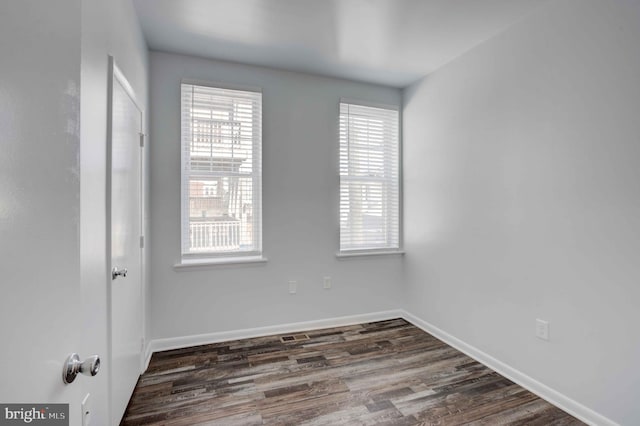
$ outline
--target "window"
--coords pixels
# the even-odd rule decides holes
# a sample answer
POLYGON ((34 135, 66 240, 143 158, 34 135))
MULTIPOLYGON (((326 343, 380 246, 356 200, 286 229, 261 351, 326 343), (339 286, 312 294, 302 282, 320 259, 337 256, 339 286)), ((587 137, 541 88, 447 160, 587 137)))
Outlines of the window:
POLYGON ((182 260, 202 258, 261 254, 261 167, 262 97, 260 92, 234 90, 182 83, 181 88, 182 107, 181 130, 182 162, 182 260))
POLYGON ((397 109, 365 106, 356 104, 340 102, 339 128, 340 158, 339 162, 340 186, 339 218, 340 222, 340 253, 375 250, 400 250, 399 233, 399 115, 397 109))

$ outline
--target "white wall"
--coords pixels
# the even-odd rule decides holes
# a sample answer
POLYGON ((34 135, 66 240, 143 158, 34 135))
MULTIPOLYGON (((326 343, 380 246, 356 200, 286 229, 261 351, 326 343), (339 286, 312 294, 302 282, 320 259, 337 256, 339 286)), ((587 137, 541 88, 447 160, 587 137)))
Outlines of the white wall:
POLYGON ((640 83, 640 13, 637 2, 606 0, 560 0, 501 35, 476 48, 404 91, 405 198, 407 310, 458 338, 621 424, 640 424, 640 370, 637 363, 640 358, 640 267, 640 83), (551 340, 547 342, 534 338, 535 318, 549 320, 551 340))
POLYGON ((145 113, 148 111, 147 102, 148 65, 147 50, 132 3, 127 0, 83 0, 82 4, 81 119, 80 221, 81 275, 84 320, 78 323, 83 323, 86 340, 82 348, 77 349, 82 357, 95 353, 101 354, 103 361, 102 370, 95 378, 83 380, 86 390, 92 394, 93 421, 97 424, 108 424, 108 379, 111 372, 108 361, 107 332, 107 292, 110 281, 107 270, 106 245, 106 179, 108 172, 106 165, 108 55, 113 55, 117 64, 131 84, 145 113))
POLYGON ((402 257, 374 257, 363 259, 337 260, 338 236, 337 115, 340 96, 400 106, 401 94, 399 90, 348 81, 162 53, 151 52, 151 127, 151 278, 152 338, 167 338, 282 324, 394 309, 398 307, 402 273, 402 257), (214 267, 210 269, 175 271, 173 267, 180 258, 180 83, 183 78, 261 87, 263 91, 263 197, 264 253, 269 260, 266 264, 214 267), (333 277, 333 289, 324 291, 321 280, 326 275, 333 277), (289 279, 298 280, 298 294, 288 295, 289 279))

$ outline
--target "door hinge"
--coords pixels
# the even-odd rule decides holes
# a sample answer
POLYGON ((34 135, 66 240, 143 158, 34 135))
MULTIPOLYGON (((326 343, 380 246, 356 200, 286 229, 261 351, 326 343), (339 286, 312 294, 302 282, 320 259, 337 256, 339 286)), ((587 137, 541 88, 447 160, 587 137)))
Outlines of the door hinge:
POLYGON ((140 139, 140 147, 144 147, 144 143, 145 135, 144 133, 139 133, 140 139))
POLYGON ((140 248, 144 248, 144 236, 140 236, 140 248))

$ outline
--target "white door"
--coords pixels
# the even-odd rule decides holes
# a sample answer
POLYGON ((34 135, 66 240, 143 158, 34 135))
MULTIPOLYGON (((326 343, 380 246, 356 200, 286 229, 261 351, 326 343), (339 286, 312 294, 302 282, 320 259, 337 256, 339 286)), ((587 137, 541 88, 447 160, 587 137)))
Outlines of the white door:
MULTIPOLYGON (((77 36, 79 29, 73 4, 69 2, 41 3, 17 1, 0 3, 0 145, 0 404, 21 403, 25 411, 43 404, 61 403, 70 404, 68 413, 73 425, 79 424, 83 388, 89 380, 100 380, 81 376, 68 386, 63 383, 62 370, 65 359, 71 352, 79 352, 83 358, 91 354, 81 352, 83 340, 82 288, 80 278, 80 183, 79 175, 80 137, 78 130, 80 115, 78 103, 80 76, 77 36)), ((0 407, 0 424, 20 424, 25 422, 6 420, 7 412, 0 407)), ((31 426, 43 422, 33 420, 31 426)))
POLYGON ((141 371, 142 341, 142 298, 141 201, 142 197, 141 184, 141 157, 142 113, 135 100, 135 96, 126 80, 111 59, 109 67, 112 71, 110 113, 111 122, 110 131, 110 164, 111 168, 110 185, 110 209, 111 267, 113 274, 110 286, 110 348, 111 373, 110 388, 112 425, 120 422, 141 371))

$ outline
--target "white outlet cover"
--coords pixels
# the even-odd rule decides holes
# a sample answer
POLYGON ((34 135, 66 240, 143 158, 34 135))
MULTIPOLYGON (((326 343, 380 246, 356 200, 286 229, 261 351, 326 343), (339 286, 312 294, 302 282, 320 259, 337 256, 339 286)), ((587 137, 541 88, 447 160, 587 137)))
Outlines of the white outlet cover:
POLYGON ((296 294, 297 290, 297 282, 295 281, 289 281, 289 293, 292 294, 296 294))
POLYGON ((548 321, 542 320, 540 319, 536 319, 536 337, 537 337, 543 340, 549 340, 549 325, 548 321))
POLYGON ((82 413, 82 425, 85 426, 89 426, 91 423, 91 404, 90 395, 88 392, 82 401, 81 405, 82 413))
POLYGON ((323 287, 326 289, 330 289, 332 285, 331 278, 332 277, 326 276, 323 279, 323 287))

